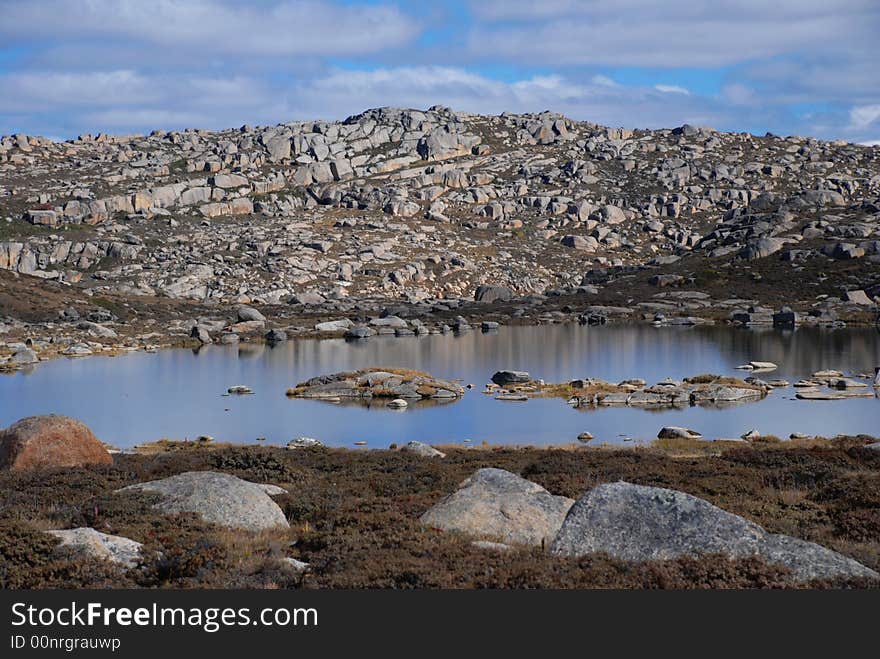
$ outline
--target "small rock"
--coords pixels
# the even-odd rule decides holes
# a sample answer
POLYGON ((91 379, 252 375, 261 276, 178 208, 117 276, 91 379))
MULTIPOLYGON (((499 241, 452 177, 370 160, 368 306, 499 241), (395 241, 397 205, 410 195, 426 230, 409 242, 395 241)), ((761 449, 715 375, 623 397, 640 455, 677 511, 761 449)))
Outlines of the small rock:
POLYGON ((298 449, 309 448, 322 447, 325 445, 319 440, 314 438, 304 437, 300 437, 292 440, 287 444, 287 449, 298 449))
POLYGON ((446 454, 422 442, 416 441, 410 441, 399 450, 402 452, 412 453, 424 457, 432 457, 445 458, 446 454))
POLYGON ((492 382, 501 386, 518 383, 526 383, 531 381, 531 377, 529 373, 523 371, 503 370, 501 371, 497 371, 492 377, 492 382))
POLYGON ((265 322, 266 318, 264 315, 254 308, 246 306, 240 306, 237 310, 237 317, 239 322, 265 322))
POLYGON ((227 527, 251 530, 259 530, 289 526, 283 511, 269 496, 286 493, 281 488, 253 483, 227 474, 208 471, 184 472, 168 478, 128 486, 117 492, 143 492, 159 494, 163 499, 153 507, 165 513, 195 513, 207 522, 227 527))
POLYGON ((92 528, 82 527, 68 530, 51 530, 46 532, 60 539, 59 549, 71 551, 78 557, 99 559, 121 564, 125 567, 130 568, 137 566, 141 559, 142 544, 124 537, 101 533, 92 528))
POLYGON ((268 331, 265 336, 266 341, 270 343, 274 343, 283 342, 287 341, 288 337, 286 332, 282 330, 273 328, 268 331))
POLYGON ((662 427, 657 436, 660 439, 672 439, 676 438, 693 439, 697 439, 702 437, 701 434, 688 428, 672 426, 662 427))
POLYGON ((37 354, 32 349, 25 347, 17 349, 9 359, 8 363, 19 366, 33 364, 39 361, 37 354))

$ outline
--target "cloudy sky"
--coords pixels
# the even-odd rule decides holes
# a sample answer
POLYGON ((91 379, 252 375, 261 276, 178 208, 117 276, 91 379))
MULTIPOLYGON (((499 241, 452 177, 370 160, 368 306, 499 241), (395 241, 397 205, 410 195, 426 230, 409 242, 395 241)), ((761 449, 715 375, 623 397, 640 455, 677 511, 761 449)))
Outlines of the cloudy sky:
POLYGON ((477 0, 389 2, 378 0, 0 0, 0 134, 22 132, 66 139, 87 132, 125 133, 189 127, 218 128, 316 118, 339 118, 381 105, 420 107, 442 104, 458 110, 487 113, 555 110, 576 118, 614 126, 659 127, 692 123, 727 130, 807 135, 860 142, 880 141, 880 78, 877 74, 880 0, 477 0))

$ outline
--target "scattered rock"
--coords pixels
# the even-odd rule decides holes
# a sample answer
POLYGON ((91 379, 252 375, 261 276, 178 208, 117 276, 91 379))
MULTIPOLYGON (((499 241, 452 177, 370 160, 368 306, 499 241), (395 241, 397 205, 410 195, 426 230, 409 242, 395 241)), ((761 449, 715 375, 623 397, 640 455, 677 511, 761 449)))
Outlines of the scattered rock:
POLYGON ((660 430, 657 436, 660 439, 676 439, 680 438, 685 439, 697 439, 702 438, 701 434, 693 430, 684 427, 666 426, 660 430))
POLYGON ((416 441, 410 441, 399 449, 403 452, 412 453, 424 457, 434 457, 445 458, 446 454, 422 442, 416 441))
POLYGON ((289 526, 282 509, 269 497, 286 493, 281 488, 249 482, 227 474, 209 471, 187 472, 167 478, 128 486, 117 492, 141 492, 160 495, 162 500, 153 507, 165 513, 195 513, 207 522, 226 527, 256 530, 289 526))
POLYGON ((782 535, 769 534, 756 524, 718 508, 706 501, 685 493, 669 489, 636 485, 622 481, 598 486, 584 494, 571 508, 551 547, 551 552, 558 555, 579 556, 599 552, 629 561, 668 560, 683 556, 718 553, 734 558, 758 556, 770 563, 784 566, 791 570, 795 579, 802 581, 819 578, 848 577, 880 578, 877 573, 854 560, 815 544, 782 535))
POLYGON ((296 449, 311 448, 324 447, 324 443, 317 439, 306 437, 300 437, 292 440, 287 444, 287 449, 296 449))
POLYGON ((531 377, 529 373, 523 371, 503 370, 501 371, 497 371, 491 378, 492 382, 501 386, 519 383, 526 383, 531 381, 531 377))
POLYGON ((375 368, 351 372, 344 372, 319 376, 298 384, 286 392, 289 397, 326 399, 361 399, 368 400, 374 398, 407 399, 432 399, 449 400, 460 398, 464 392, 464 388, 458 383, 438 379, 426 373, 404 369, 385 369, 375 368))
POLYGON ((282 330, 278 329, 270 329, 265 336, 266 341, 270 343, 276 343, 283 342, 287 341, 288 337, 286 332, 282 330))
POLYGON ((445 531, 454 531, 507 543, 540 546, 555 536, 573 502, 568 498, 552 495, 540 486, 508 471, 492 468, 483 468, 461 483, 456 491, 442 500, 420 517, 422 524, 445 531))
POLYGON ((51 530, 46 532, 60 539, 59 549, 64 551, 71 552, 78 557, 105 560, 120 564, 127 568, 136 567, 141 560, 142 544, 124 537, 101 533, 92 528, 82 527, 68 530, 51 530))

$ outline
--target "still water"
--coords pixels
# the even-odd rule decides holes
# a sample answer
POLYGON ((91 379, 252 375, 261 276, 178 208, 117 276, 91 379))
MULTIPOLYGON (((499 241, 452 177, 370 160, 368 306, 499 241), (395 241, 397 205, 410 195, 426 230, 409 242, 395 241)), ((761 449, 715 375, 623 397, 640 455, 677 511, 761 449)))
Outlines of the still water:
POLYGON ((501 402, 479 392, 497 369, 525 370, 551 383, 592 376, 614 382, 639 376, 650 382, 705 373, 747 376, 735 366, 753 360, 776 362, 780 369, 762 377, 795 381, 821 369, 838 369, 848 373, 871 373, 880 362, 880 335, 872 329, 761 331, 721 327, 661 328, 638 325, 589 327, 554 325, 534 327, 502 327, 498 332, 404 338, 380 337, 353 343, 340 340, 296 340, 277 345, 208 346, 198 351, 180 349, 120 356, 54 360, 29 371, 0 377, 0 426, 32 414, 59 413, 82 419, 103 440, 123 448, 164 437, 179 439, 211 434, 217 441, 252 442, 262 436, 270 444, 284 444, 298 436, 316 437, 329 445, 349 446, 359 440, 374 448, 414 440, 436 443, 549 444, 570 444, 583 430, 594 434, 593 443, 651 440, 663 425, 688 426, 710 437, 737 437, 751 429, 786 437, 792 432, 829 436, 839 433, 880 434, 880 401, 875 398, 828 401, 799 401, 793 388, 777 389, 762 401, 724 409, 692 407, 681 410, 648 411, 635 408, 574 409, 560 399, 535 399, 524 402, 501 402), (402 411, 390 410, 380 403, 370 407, 285 398, 286 388, 316 375, 375 366, 408 367, 476 386, 457 402, 438 405, 413 405, 402 411), (254 396, 222 396, 229 385, 250 385, 254 396))

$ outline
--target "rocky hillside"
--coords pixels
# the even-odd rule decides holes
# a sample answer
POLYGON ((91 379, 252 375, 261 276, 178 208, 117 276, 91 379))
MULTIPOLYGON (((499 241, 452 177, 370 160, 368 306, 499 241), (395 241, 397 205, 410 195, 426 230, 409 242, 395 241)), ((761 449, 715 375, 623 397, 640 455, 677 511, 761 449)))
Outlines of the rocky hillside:
MULTIPOLYGON (((85 135, 63 144, 21 134, 0 138, 0 269, 71 285, 87 296, 189 300, 200 305, 245 303, 340 314, 391 304, 435 304, 451 310, 465 302, 528 298, 533 306, 554 297, 576 296, 581 306, 605 304, 634 313, 670 315, 748 314, 744 320, 763 320, 785 303, 820 323, 857 316, 880 291, 880 148, 802 138, 725 133, 687 125, 662 131, 607 128, 553 114, 478 116, 434 107, 427 110, 373 109, 339 122, 308 121, 221 131, 185 130, 138 136, 85 135)), ((0 315, 16 316, 6 304, 0 315)))

